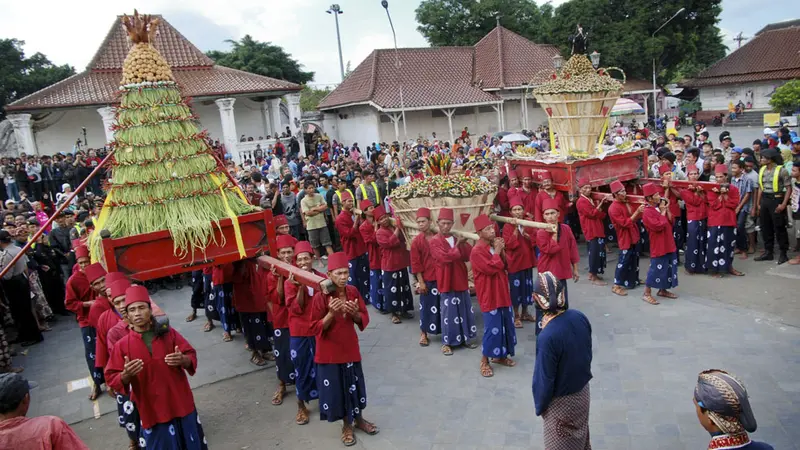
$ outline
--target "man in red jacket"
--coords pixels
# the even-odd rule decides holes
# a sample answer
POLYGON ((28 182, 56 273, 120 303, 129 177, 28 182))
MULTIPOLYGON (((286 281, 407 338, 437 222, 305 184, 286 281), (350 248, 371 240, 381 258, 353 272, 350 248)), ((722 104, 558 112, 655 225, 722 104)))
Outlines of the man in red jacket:
POLYGON ((640 250, 639 245, 640 237, 638 221, 646 205, 641 205, 634 211, 627 199, 627 192, 623 184, 616 179, 610 186, 614 200, 610 206, 608 212, 611 223, 614 228, 620 253, 616 267, 612 292, 617 295, 627 296, 627 290, 635 287, 640 284, 639 277, 639 258, 640 250))
MULTIPOLYGON (((290 354, 290 333, 288 317, 289 313, 285 298, 284 285, 285 279, 274 267, 265 276, 263 289, 268 297, 273 330, 274 353, 279 384, 271 400, 273 405, 281 405, 286 392, 286 386, 294 383, 296 375, 290 354)), ((295 238, 288 234, 278 236, 277 241, 278 259, 288 264, 293 264, 295 238)))
MULTIPOLYGON (((693 183, 681 191, 681 199, 685 202, 687 217, 687 245, 684 264, 686 274, 703 273, 707 272, 706 261, 708 209, 706 194, 702 187, 693 183)), ((699 169, 693 165, 688 168, 688 179, 692 182, 697 182, 699 178, 699 169)))
POLYGON ((662 200, 659 187, 651 182, 642 187, 647 205, 643 214, 643 222, 649 236, 650 244, 650 265, 646 280, 646 285, 643 300, 654 305, 659 305, 658 301, 653 298, 650 290, 654 287, 659 289, 657 295, 666 298, 675 299, 679 296, 667 290, 678 286, 678 265, 675 241, 673 235, 672 217, 667 202, 662 200))
POLYGON ((420 233, 413 239, 410 252, 411 264, 411 269, 416 278, 415 289, 419 295, 420 327, 421 332, 419 345, 426 348, 429 344, 428 334, 441 335, 441 301, 436 279, 437 268, 430 251, 430 240, 436 235, 431 228, 431 211, 427 208, 419 208, 416 215, 416 221, 420 233))
POLYGON ((391 217, 382 206, 377 206, 373 212, 374 219, 378 221, 379 227, 376 233, 376 240, 381 249, 381 260, 384 297, 384 306, 392 315, 392 323, 397 324, 401 323, 401 317, 412 318, 413 304, 413 296, 410 286, 408 268, 410 260, 404 237, 401 232, 400 227, 393 225, 391 217))
POLYGON ((544 222, 544 202, 548 199, 552 199, 556 201, 559 211, 559 223, 564 223, 569 209, 571 205, 567 200, 565 196, 562 192, 557 191, 553 183, 552 177, 548 170, 541 173, 541 188, 535 198, 535 206, 534 213, 535 221, 540 222, 544 222))
POLYGON ((472 248, 463 237, 456 238, 451 232, 454 221, 454 214, 451 208, 441 208, 439 212, 437 223, 439 228, 439 234, 430 240, 430 246, 431 254, 437 266, 437 284, 441 295, 442 337, 443 345, 441 351, 446 356, 452 356, 452 346, 459 346, 463 345, 471 349, 477 348, 477 343, 471 341, 476 335, 477 331, 469 289, 466 263, 469 259, 472 248))
POLYGON ((267 313, 267 296, 262 290, 263 282, 259 279, 263 275, 254 259, 248 259, 241 261, 237 261, 234 265, 232 300, 233 306, 239 314, 246 341, 246 346, 251 352, 251 362, 257 366, 265 366, 272 353, 272 349, 268 339, 272 332, 269 328, 267 313))
MULTIPOLYGON (((534 243, 532 237, 527 229, 515 223, 507 223, 503 225, 502 236, 505 243, 505 256, 507 263, 509 286, 512 305, 515 311, 514 318, 514 327, 522 328, 522 321, 534 322, 535 320, 528 311, 528 306, 532 305, 533 281, 532 268, 536 266, 536 256, 534 252, 534 243)), ((519 220, 524 218, 525 211, 521 198, 513 197, 510 201, 512 219, 519 220)))
POLYGON ((726 273, 736 276, 743 276, 745 274, 733 268, 734 255, 736 239, 737 215, 736 210, 740 201, 740 195, 737 187, 729 183, 727 166, 719 163, 715 168, 715 177, 718 187, 714 187, 708 194, 709 213, 708 224, 708 237, 706 253, 706 267, 713 277, 720 278, 726 273))
POLYGON ((599 276, 605 273, 606 262, 605 231, 603 221, 607 214, 602 208, 604 203, 611 200, 610 196, 596 202, 591 197, 592 186, 587 178, 581 178, 578 183, 580 196, 577 202, 576 206, 582 231, 587 241, 589 266, 589 279, 593 285, 604 286, 608 284, 599 276))
POLYGON ((194 375, 197 367, 197 352, 182 335, 172 328, 157 333, 154 327, 150 299, 145 286, 131 286, 126 290, 125 305, 132 329, 128 334, 117 342, 106 370, 109 376, 109 386, 117 392, 129 393, 139 410, 142 429, 139 445, 149 450, 177 448, 207 450, 207 446, 200 420, 197 413, 187 375, 194 375))
POLYGON ((361 201, 362 210, 365 214, 366 220, 359 225, 359 230, 367 247, 370 271, 369 286, 370 287, 369 296, 364 299, 369 302, 382 314, 387 314, 388 312, 383 302, 383 290, 381 258, 381 249, 376 240, 376 232, 378 224, 374 217, 373 211, 375 208, 369 199, 361 201))
POLYGON ((348 280, 349 284, 356 287, 363 298, 369 298, 369 259, 367 253, 367 247, 359 228, 362 223, 361 216, 354 214, 354 199, 348 190, 339 194, 343 209, 335 219, 335 226, 340 237, 343 250, 349 259, 350 276, 348 280))
POLYGON ((482 356, 479 371, 484 378, 494 376, 490 362, 512 368, 516 363, 510 357, 515 355, 516 336, 513 312, 506 266, 505 243, 503 239, 496 237, 494 224, 487 215, 481 215, 474 219, 474 227, 480 238, 471 251, 470 259, 475 279, 475 286, 480 307, 483 315, 484 329, 482 344, 482 356))
POLYGON ((233 285, 233 263, 214 266, 212 270, 210 291, 209 298, 212 304, 209 308, 212 312, 215 311, 219 315, 219 319, 223 328, 223 342, 229 342, 233 340, 232 333, 237 326, 236 313, 232 303, 233 285))

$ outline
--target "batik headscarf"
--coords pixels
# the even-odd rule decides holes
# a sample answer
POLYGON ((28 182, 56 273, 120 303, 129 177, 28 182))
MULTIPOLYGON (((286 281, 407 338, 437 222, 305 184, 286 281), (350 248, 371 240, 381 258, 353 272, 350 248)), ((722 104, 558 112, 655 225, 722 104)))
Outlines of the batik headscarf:
POLYGON ((746 389, 742 382, 734 376, 722 370, 713 369, 704 371, 699 374, 694 394, 695 399, 700 407, 708 411, 709 419, 723 432, 727 434, 738 434, 756 431, 757 424, 750 406, 746 389))
POLYGON ((539 273, 534 286, 533 299, 542 310, 546 313, 554 313, 565 308, 566 303, 563 286, 557 278, 550 272, 539 273))

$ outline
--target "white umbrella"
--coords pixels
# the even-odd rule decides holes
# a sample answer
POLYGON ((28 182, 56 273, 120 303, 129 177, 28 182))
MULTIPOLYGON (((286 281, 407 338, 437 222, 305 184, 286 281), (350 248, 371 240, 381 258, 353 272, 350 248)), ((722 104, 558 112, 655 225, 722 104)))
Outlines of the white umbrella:
POLYGON ((528 137, 522 134, 516 133, 512 133, 502 137, 504 138, 500 141, 509 143, 518 142, 529 142, 530 140, 528 137))

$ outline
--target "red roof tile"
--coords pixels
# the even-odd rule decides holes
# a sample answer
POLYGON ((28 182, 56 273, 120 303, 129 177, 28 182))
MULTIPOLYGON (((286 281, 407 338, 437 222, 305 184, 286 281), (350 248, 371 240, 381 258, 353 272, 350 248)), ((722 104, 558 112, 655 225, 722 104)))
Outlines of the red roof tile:
POLYGON ((744 45, 699 74, 695 78, 683 81, 680 85, 684 87, 699 87, 773 80, 782 80, 800 77, 800 26, 793 22, 788 22, 782 28, 780 24, 773 24, 767 27, 744 45))
POLYGON ((623 86, 623 92, 642 91, 653 91, 653 86, 652 81, 648 81, 639 79, 634 79, 628 78, 623 86))
MULTIPOLYGON (((217 65, 162 18, 154 45, 171 65, 176 82, 180 85, 184 96, 198 97, 264 93, 301 90, 300 86, 290 82, 241 71, 217 65)), ((68 78, 7 105, 6 111, 20 111, 81 106, 114 104, 122 76, 121 67, 131 45, 118 17, 104 41, 85 71, 68 78)))
POLYGON ((475 81, 482 81, 481 88, 517 87, 528 84, 540 71, 552 71, 553 66, 552 59, 558 53, 558 49, 551 45, 539 45, 503 27, 496 27, 475 45, 475 81))

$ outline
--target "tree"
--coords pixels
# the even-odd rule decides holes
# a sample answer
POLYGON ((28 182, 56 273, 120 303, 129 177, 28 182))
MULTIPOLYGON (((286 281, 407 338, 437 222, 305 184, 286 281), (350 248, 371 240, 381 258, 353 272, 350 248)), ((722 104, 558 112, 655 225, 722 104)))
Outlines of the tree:
POLYGON ((345 66, 345 73, 344 77, 346 78, 352 73, 351 62, 352 61, 348 60, 345 66))
POLYGON ((317 89, 305 84, 301 92, 300 105, 302 111, 316 111, 317 107, 324 97, 328 95, 332 90, 328 87, 321 89, 317 89))
POLYGON ((4 107, 8 104, 25 96, 35 92, 75 74, 75 69, 69 65, 55 66, 44 54, 36 53, 26 59, 23 49, 24 41, 13 39, 1 39, 0 44, 0 121, 5 117, 4 107))
POLYGON ((226 52, 220 51, 211 51, 206 54, 219 65, 270 77, 284 80, 299 84, 304 84, 314 79, 314 72, 302 71, 303 65, 286 53, 282 47, 274 45, 269 42, 262 42, 255 40, 249 35, 245 35, 240 41, 226 40, 232 47, 231 51, 226 52))
POLYGON ((794 79, 777 88, 772 95, 769 102, 775 112, 791 114, 800 109, 800 79, 794 79))

